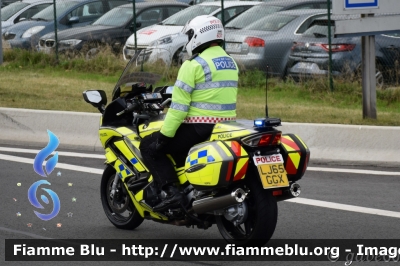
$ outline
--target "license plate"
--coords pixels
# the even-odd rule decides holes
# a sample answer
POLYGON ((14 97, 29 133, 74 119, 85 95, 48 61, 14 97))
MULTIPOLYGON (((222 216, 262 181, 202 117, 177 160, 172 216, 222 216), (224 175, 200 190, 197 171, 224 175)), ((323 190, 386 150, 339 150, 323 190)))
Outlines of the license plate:
POLYGON ((135 50, 127 49, 125 51, 126 55, 133 56, 135 54, 135 50))
POLYGON ((281 154, 273 154, 275 155, 261 156, 254 156, 253 159, 258 169, 261 181, 264 189, 276 188, 289 186, 289 182, 288 180, 286 171, 283 164, 284 160, 281 154))
POLYGON ((226 43, 226 48, 225 46, 226 52, 241 52, 242 44, 240 43, 226 43))
POLYGON ((49 54, 52 52, 52 48, 44 47, 37 47, 37 51, 40 52, 44 53, 49 54))
POLYGON ((5 40, 2 40, 2 48, 5 49, 11 49, 11 46, 9 42, 5 40))
POLYGON ((308 63, 304 62, 300 62, 296 64, 295 67, 297 69, 309 70, 314 69, 316 65, 314 64, 316 63, 308 63))

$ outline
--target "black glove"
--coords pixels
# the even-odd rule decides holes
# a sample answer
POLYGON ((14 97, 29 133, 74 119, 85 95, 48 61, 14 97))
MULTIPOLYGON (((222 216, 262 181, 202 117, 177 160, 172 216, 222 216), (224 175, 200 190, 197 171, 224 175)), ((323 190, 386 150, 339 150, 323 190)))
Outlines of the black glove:
POLYGON ((155 133, 157 134, 156 141, 150 144, 150 148, 153 152, 157 152, 162 151, 169 142, 173 139, 164 135, 160 132, 155 133))

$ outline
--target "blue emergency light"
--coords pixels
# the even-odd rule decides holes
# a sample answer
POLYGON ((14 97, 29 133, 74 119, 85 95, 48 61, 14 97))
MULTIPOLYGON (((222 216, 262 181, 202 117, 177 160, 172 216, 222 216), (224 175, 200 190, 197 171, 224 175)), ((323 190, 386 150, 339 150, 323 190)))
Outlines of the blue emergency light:
POLYGON ((280 126, 281 124, 281 120, 278 118, 258 118, 254 120, 254 127, 259 128, 267 127, 271 127, 280 126))

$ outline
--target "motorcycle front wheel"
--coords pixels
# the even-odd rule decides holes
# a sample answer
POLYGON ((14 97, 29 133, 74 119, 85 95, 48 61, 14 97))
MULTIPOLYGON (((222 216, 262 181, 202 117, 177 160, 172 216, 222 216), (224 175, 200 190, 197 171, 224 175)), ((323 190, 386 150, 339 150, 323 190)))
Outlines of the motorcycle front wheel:
POLYGON ((216 223, 219 230, 224 239, 229 243, 247 246, 264 246, 272 236, 276 228, 278 212, 277 201, 270 190, 264 190, 260 181, 256 179, 256 176, 249 176, 245 182, 243 187, 251 190, 245 200, 247 212, 247 218, 240 224, 235 224, 226 219, 224 215, 216 216, 216 223))
POLYGON ((142 223, 144 219, 140 215, 136 209, 125 188, 120 178, 117 179, 116 191, 113 197, 111 197, 111 192, 115 178, 116 172, 111 166, 107 166, 103 173, 100 190, 101 198, 102 205, 105 213, 110 222, 116 227, 122 229, 126 229, 131 230, 136 228, 142 223))

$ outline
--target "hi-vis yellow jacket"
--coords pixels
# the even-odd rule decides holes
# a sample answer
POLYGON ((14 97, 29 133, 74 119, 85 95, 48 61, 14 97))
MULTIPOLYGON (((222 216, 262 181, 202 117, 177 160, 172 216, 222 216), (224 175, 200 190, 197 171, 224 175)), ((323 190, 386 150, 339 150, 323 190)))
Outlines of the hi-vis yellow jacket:
POLYGON ((219 46, 212 46, 197 56, 184 62, 178 74, 177 80, 173 88, 172 101, 161 130, 162 134, 168 137, 173 137, 181 123, 216 123, 221 121, 236 120, 236 109, 238 74, 238 68, 235 61, 219 46))

